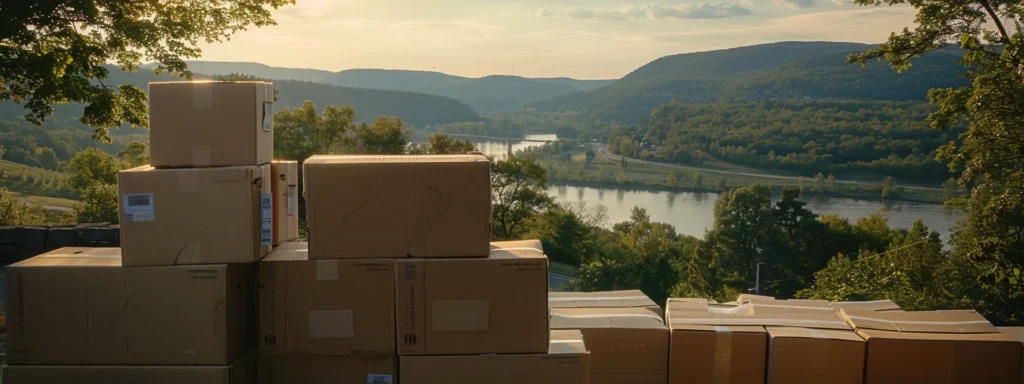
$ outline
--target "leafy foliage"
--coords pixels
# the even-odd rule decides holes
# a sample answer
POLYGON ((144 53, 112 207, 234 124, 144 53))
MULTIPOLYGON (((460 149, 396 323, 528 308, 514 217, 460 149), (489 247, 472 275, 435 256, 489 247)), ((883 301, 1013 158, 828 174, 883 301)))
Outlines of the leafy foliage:
POLYGON ((125 149, 121 151, 117 154, 123 162, 126 168, 132 168, 150 164, 149 146, 148 143, 135 141, 128 144, 125 149))
POLYGON ((546 189, 547 175, 545 170, 531 157, 512 156, 507 159, 493 162, 491 174, 492 212, 493 216, 492 225, 492 234, 499 239, 517 239, 525 230, 522 226, 525 220, 553 205, 553 198, 547 194, 546 189))
POLYGON ((88 186, 82 193, 80 200, 72 209, 77 223, 102 223, 119 224, 118 199, 118 191, 116 185, 96 183, 88 186))
POLYGON ((41 223, 45 220, 45 216, 41 208, 31 206, 19 200, 15 197, 4 187, 0 187, 0 226, 11 226, 37 224, 41 223))
POLYGON ((437 133, 430 136, 424 144, 412 144, 408 150, 409 154, 463 154, 476 151, 475 145, 471 142, 467 140, 452 139, 447 133, 437 133))
POLYGON ((101 184, 116 185, 117 179, 117 172, 122 169, 116 158, 94 147, 90 147, 79 153, 69 162, 69 168, 72 174, 70 181, 70 186, 75 189, 80 191, 84 191, 94 184, 101 184))

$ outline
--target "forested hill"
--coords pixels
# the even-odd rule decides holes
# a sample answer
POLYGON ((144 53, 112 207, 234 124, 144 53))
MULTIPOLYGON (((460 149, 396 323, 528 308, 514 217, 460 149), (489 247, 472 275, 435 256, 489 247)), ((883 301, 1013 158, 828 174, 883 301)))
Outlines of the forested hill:
POLYGON ((565 78, 527 78, 516 76, 495 75, 479 78, 470 78, 426 71, 389 70, 371 69, 353 69, 339 72, 325 79, 327 83, 344 86, 417 92, 446 96, 463 101, 479 112, 492 112, 518 109, 525 104, 571 93, 593 89, 608 84, 612 80, 580 80, 565 78))
MULTIPOLYGON (((227 62, 205 61, 186 61, 190 70, 196 73, 211 75, 226 75, 236 73, 240 73, 247 74, 262 78, 282 80, 297 80, 304 81, 321 82, 328 77, 334 74, 334 72, 316 69, 290 68, 274 67, 259 63, 249 62, 227 62)), ((142 68, 154 68, 153 64, 147 64, 142 68)))
POLYGON ((957 76, 963 70, 956 64, 956 57, 947 51, 937 51, 915 61, 911 70, 898 73, 882 62, 872 62, 864 69, 844 62, 847 54, 867 50, 870 46, 862 44, 825 42, 783 42, 722 50, 669 56, 651 62, 612 84, 595 90, 562 96, 527 105, 539 111, 573 110, 585 113, 593 118, 633 123, 648 115, 658 106, 675 100, 688 103, 733 102, 795 98, 887 100, 924 100, 928 89, 963 84, 957 76))

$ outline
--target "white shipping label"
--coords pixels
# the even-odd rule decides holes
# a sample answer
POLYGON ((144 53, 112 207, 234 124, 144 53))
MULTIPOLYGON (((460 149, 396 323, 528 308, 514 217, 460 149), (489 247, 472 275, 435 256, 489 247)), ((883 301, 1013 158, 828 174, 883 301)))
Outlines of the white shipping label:
POLYGON ((272 213, 272 193, 262 193, 261 196, 261 245, 271 245, 272 239, 273 222, 272 213))
POLYGON ((289 185, 287 188, 287 196, 286 203, 287 215, 291 216, 295 214, 297 204, 296 185, 289 185))
POLYGON ((262 130, 269 133, 272 129, 273 115, 273 103, 264 103, 263 106, 264 110, 263 111, 263 121, 262 130))
POLYGON ((155 221, 153 193, 144 193, 142 194, 122 194, 123 202, 124 222, 146 222, 155 221))
POLYGON ((392 375, 368 374, 367 377, 367 384, 393 384, 392 375))

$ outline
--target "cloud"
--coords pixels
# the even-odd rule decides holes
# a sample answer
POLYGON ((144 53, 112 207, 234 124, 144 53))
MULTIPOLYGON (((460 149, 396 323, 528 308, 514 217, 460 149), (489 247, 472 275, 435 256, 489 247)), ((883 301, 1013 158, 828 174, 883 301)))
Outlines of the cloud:
MULTIPOLYGON (((791 7, 802 8, 808 8, 813 6, 815 2, 814 0, 775 0, 777 5, 786 5, 791 7)), ((832 1, 835 2, 835 0, 832 1)))
POLYGON ((575 7, 560 9, 541 9, 531 14, 531 16, 563 18, 577 20, 593 20, 616 21, 666 19, 718 19, 750 15, 752 11, 740 5, 726 2, 718 3, 704 3, 693 5, 688 4, 670 5, 650 4, 635 6, 627 6, 616 8, 597 8, 575 7))

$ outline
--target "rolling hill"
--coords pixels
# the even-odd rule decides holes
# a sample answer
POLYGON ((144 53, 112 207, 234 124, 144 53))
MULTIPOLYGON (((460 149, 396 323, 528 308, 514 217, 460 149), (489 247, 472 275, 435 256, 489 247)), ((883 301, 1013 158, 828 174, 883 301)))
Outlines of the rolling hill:
MULTIPOLYGON (((235 73, 242 73, 268 79, 287 80, 295 80, 317 82, 321 82, 325 79, 333 74, 333 72, 324 70, 274 67, 259 63, 247 62, 226 62, 204 61, 186 61, 190 70, 196 73, 211 75, 225 75, 235 73)), ((155 67, 152 63, 141 67, 149 69, 155 67)))

